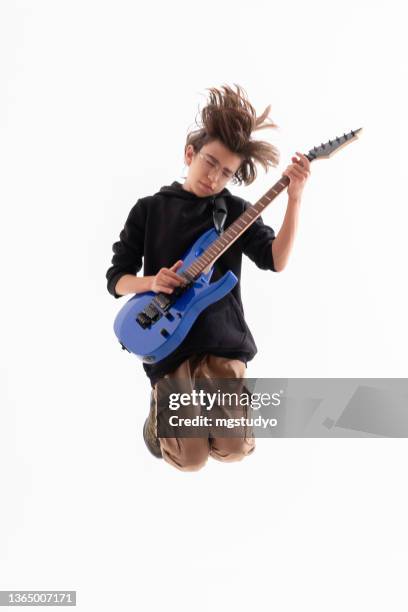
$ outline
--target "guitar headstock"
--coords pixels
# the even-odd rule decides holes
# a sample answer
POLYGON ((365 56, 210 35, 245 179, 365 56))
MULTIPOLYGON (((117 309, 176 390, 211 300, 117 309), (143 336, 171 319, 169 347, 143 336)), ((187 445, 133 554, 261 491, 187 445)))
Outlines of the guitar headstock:
POLYGON ((363 128, 358 129, 350 132, 327 142, 323 143, 319 146, 312 149, 305 155, 311 161, 316 159, 329 158, 335 153, 336 153, 342 148, 358 138, 363 128))

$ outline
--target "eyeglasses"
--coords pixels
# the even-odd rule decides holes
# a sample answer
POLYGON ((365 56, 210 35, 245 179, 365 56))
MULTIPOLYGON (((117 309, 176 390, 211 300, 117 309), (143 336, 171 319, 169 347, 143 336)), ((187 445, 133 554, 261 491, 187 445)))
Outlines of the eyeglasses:
POLYGON ((222 169, 220 163, 213 158, 207 154, 200 151, 199 150, 198 154, 207 170, 208 173, 212 172, 212 173, 216 172, 216 177, 217 179, 221 171, 222 179, 227 181, 232 179, 235 173, 222 169))

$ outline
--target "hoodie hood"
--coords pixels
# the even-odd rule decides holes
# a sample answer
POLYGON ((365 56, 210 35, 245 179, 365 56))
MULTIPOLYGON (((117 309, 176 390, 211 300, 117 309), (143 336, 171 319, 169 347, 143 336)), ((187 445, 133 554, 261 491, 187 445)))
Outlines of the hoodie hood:
POLYGON ((175 181, 170 185, 161 187, 157 195, 167 194, 170 196, 175 196, 182 199, 189 200, 204 201, 210 201, 217 198, 227 196, 232 196, 231 192, 225 188, 221 191, 215 194, 212 194, 208 196, 201 197, 183 188, 180 182, 175 181))

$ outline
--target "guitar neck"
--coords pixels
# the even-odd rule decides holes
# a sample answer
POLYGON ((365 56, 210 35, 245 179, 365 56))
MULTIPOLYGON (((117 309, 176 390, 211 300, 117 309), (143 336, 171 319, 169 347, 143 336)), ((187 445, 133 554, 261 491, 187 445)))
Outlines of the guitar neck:
MULTIPOLYGON (((197 258, 189 268, 182 273, 188 280, 194 280, 205 270, 211 267, 222 254, 252 225, 265 209, 289 184, 290 180, 286 175, 282 175, 279 181, 270 189, 253 205, 249 207, 229 226, 227 230, 212 243, 204 252, 201 256, 197 258)), ((329 158, 335 153, 358 138, 363 128, 359 128, 341 136, 315 147, 308 152, 306 156, 310 162, 323 158, 329 158)))
POLYGON ((261 215, 266 208, 289 184, 289 178, 284 175, 275 183, 256 203, 249 207, 205 250, 203 254, 194 261, 183 273, 187 278, 197 278, 203 271, 212 266, 215 262, 261 215))

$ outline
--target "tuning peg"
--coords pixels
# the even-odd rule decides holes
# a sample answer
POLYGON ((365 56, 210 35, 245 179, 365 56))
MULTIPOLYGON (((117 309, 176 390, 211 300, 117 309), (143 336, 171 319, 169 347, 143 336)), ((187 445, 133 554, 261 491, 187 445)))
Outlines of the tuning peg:
POLYGON ((333 144, 332 143, 332 142, 329 138, 329 145, 333 144))
POLYGON ((321 146, 324 150, 325 146, 324 143, 321 143, 321 146))

